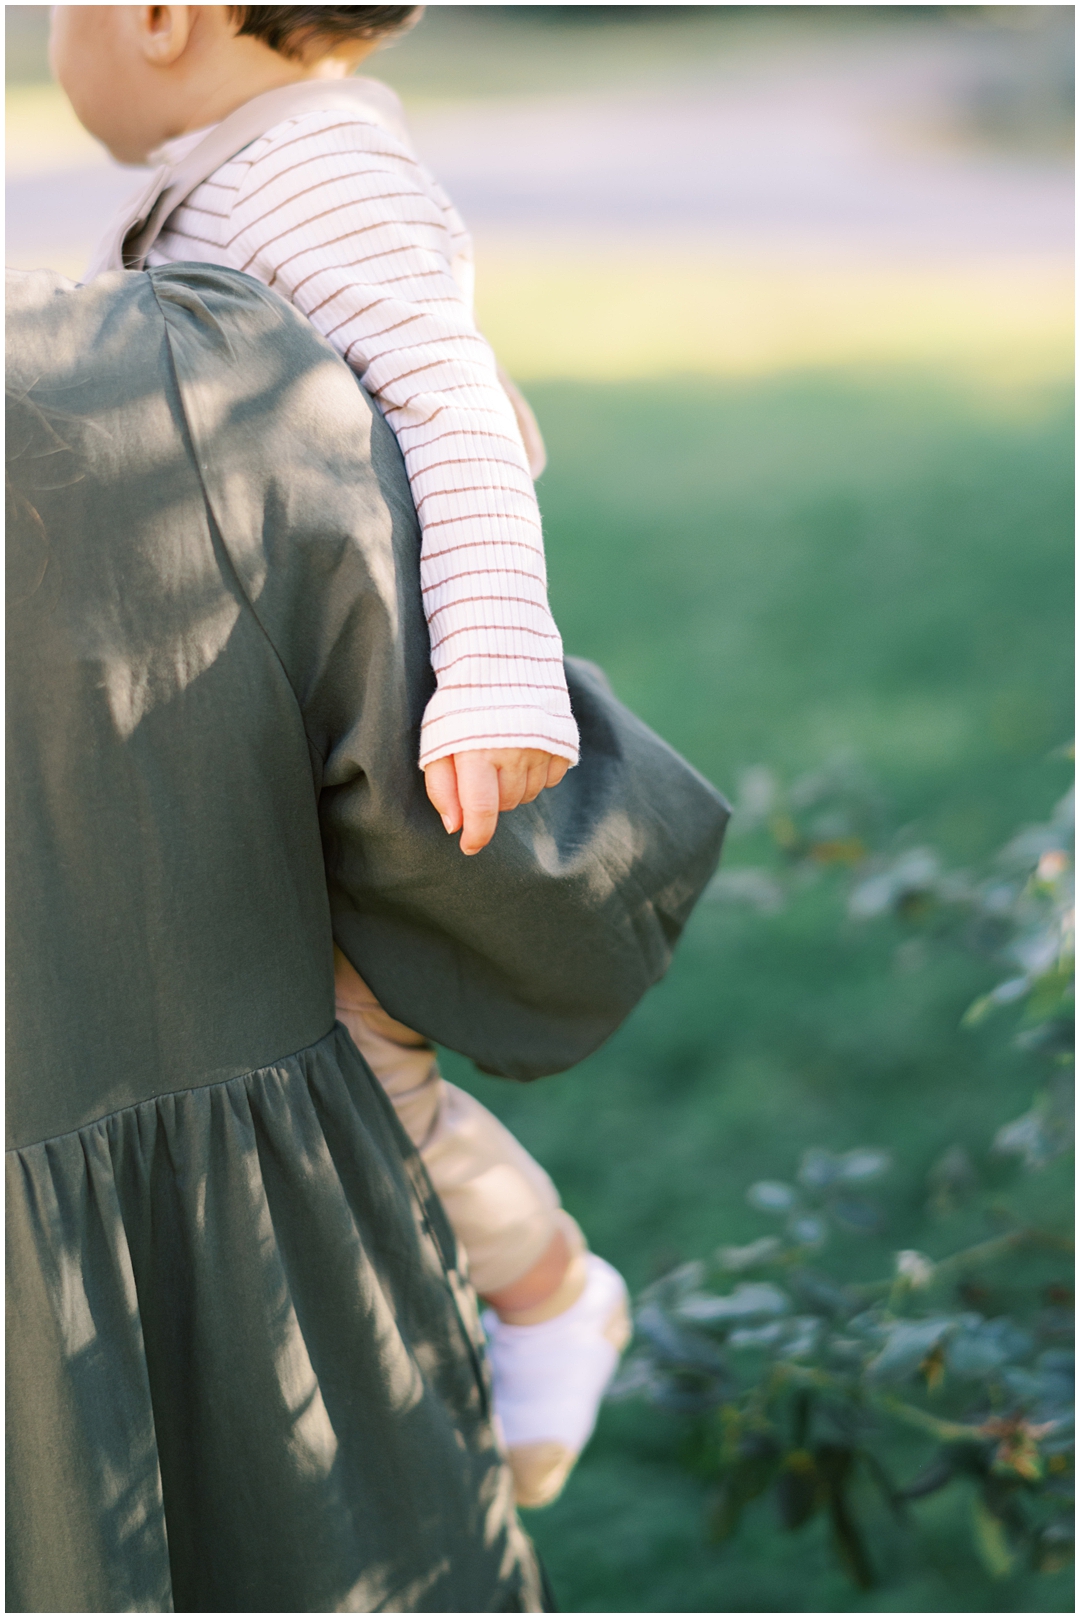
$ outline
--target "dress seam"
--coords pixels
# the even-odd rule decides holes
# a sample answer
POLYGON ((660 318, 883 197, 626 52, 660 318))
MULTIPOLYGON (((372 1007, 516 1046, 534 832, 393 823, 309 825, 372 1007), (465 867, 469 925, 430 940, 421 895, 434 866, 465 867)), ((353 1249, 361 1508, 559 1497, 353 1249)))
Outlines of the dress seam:
POLYGON ((18 1153, 81 1135, 85 1131, 107 1123, 125 1113, 164 1100, 248 1080, 259 1074, 296 1059, 315 1048, 333 1035, 337 1026, 336 1020, 331 1029, 317 1039, 269 1062, 224 1079, 214 1079, 150 1095, 139 1101, 127 1103, 74 1128, 5 1149, 5 1156, 9 1157, 18 1153))

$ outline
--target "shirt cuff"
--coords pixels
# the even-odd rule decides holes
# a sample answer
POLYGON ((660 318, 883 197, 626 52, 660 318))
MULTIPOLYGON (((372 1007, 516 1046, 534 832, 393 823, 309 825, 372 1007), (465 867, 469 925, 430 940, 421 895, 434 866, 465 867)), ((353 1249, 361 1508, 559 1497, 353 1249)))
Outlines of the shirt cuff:
POLYGON ((527 703, 463 708, 456 705, 447 713, 438 710, 448 708, 452 694, 435 693, 428 705, 421 728, 419 766, 422 770, 438 759, 466 750, 510 748, 535 748, 565 759, 573 767, 579 760, 579 742, 577 726, 569 710, 568 696, 560 692, 562 712, 552 712, 540 705, 527 703))

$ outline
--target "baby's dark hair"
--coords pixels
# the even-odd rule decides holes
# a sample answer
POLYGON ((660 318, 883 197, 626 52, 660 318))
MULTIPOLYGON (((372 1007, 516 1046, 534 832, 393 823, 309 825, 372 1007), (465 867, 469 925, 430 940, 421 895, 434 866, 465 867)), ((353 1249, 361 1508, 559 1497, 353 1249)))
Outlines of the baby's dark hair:
POLYGON ((238 35, 255 37, 286 58, 301 59, 312 45, 324 44, 327 49, 351 40, 372 40, 391 37, 406 30, 417 18, 423 7, 384 5, 353 6, 317 5, 300 7, 231 5, 228 9, 238 35))

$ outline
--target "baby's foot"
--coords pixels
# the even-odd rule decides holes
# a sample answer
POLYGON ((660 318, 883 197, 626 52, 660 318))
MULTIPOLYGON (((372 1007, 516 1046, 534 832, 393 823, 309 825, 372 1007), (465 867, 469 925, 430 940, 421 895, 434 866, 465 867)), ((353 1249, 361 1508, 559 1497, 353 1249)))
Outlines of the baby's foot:
POLYGON ((496 1415, 502 1428, 519 1506, 544 1506, 556 1498, 594 1427, 603 1393, 611 1379, 630 1334, 627 1288, 617 1270, 593 1253, 586 1254, 587 1281, 583 1293, 564 1313, 536 1325, 508 1325, 488 1310, 483 1317, 488 1336, 496 1415))

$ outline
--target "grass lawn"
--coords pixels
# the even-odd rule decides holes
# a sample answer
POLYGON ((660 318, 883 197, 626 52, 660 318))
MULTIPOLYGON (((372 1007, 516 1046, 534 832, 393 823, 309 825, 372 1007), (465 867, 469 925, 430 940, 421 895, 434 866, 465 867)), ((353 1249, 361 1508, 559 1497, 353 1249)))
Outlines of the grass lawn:
MULTIPOLYGON (((750 379, 531 385, 552 458, 541 485, 553 601, 568 649, 601 662, 619 694, 722 788, 734 792, 740 768, 761 761, 790 776, 848 749, 876 776, 904 822, 960 865, 986 856, 1023 820, 1041 818, 1066 785, 1069 766, 1046 755, 1070 736, 1071 428, 1067 395, 1051 384, 1014 393, 966 388, 924 374, 850 371, 750 379)), ((665 1267, 770 1228, 743 1201, 752 1179, 789 1176, 805 1146, 888 1145, 897 1155, 885 1234, 851 1247, 851 1270, 885 1274, 893 1248, 912 1246, 937 1255, 988 1232, 981 1212, 937 1223, 925 1212, 924 1172, 954 1142, 982 1158, 996 1127, 1031 1104, 1032 1069, 991 1030, 961 1031, 958 1018, 994 972, 961 954, 926 965, 901 953, 893 925, 841 924, 827 888, 813 889, 775 918, 702 905, 669 975, 606 1047, 571 1073, 525 1088, 483 1078, 450 1056, 446 1072, 491 1105, 547 1167, 595 1246, 639 1286, 665 1267)), ((833 1565, 819 1521, 792 1536, 777 1532, 768 1502, 751 1511, 741 1537, 721 1550, 704 1544, 701 1488, 678 1467, 676 1423, 636 1404, 611 1407, 561 1503, 529 1518, 563 1611, 1073 1610, 1066 1574, 988 1579, 972 1557, 966 1500, 950 1491, 916 1508, 925 1533, 907 1540, 881 1522, 872 1539, 885 1582, 868 1597, 856 1594, 833 1565)), ((1017 1207, 1033 1186, 1003 1172, 998 1201, 1017 1207)), ((1043 1200, 1066 1189, 1054 1169, 1033 1194, 1043 1200)), ((736 835, 726 855, 733 864, 757 857, 736 835)))

